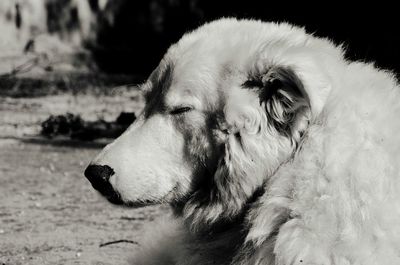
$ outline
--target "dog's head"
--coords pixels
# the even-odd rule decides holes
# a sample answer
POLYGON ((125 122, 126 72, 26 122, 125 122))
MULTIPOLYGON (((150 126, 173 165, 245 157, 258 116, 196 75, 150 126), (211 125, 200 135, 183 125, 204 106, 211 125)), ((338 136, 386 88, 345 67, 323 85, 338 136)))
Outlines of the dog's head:
POLYGON ((146 102, 144 110, 136 122, 121 136, 101 152, 93 161, 85 173, 94 187, 112 202, 132 206, 146 205, 166 202, 179 206, 180 212, 193 227, 202 224, 212 224, 219 220, 231 219, 239 214, 254 195, 282 164, 289 160, 298 147, 308 127, 319 115, 332 86, 331 73, 335 66, 337 58, 342 58, 341 52, 327 41, 318 39, 308 35, 301 29, 285 24, 272 24, 253 21, 239 21, 232 19, 225 19, 208 24, 185 36, 176 44, 171 47, 160 64, 142 87, 146 102))

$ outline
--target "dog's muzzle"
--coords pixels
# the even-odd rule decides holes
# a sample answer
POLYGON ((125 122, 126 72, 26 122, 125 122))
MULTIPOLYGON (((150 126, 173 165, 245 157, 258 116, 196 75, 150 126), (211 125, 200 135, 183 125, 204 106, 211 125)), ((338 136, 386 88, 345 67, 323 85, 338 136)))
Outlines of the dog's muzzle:
POLYGON ((106 165, 89 165, 86 169, 84 173, 86 177, 90 182, 92 184, 93 188, 97 190, 104 196, 112 203, 117 204, 122 204, 121 198, 117 192, 113 188, 109 181, 110 177, 114 174, 114 170, 110 167, 106 165))

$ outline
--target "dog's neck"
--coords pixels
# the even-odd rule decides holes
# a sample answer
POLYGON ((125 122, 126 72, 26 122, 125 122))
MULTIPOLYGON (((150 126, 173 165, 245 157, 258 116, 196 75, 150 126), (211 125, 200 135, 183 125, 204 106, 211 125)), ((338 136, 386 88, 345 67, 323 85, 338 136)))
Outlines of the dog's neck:
MULTIPOLYGON (((223 233, 228 230, 229 230, 233 227, 238 229, 238 225, 243 226, 241 230, 245 229, 245 219, 248 213, 252 206, 265 192, 265 185, 262 186, 255 190, 252 196, 248 199, 246 203, 240 212, 240 213, 233 217, 228 219, 226 218, 219 218, 214 222, 210 224, 203 226, 195 231, 192 230, 190 224, 187 224, 188 230, 193 234, 214 234, 223 233)), ((183 212, 185 205, 186 201, 175 202, 170 204, 174 215, 178 218, 183 218, 183 212)))
MULTIPOLYGON (((241 248, 244 243, 249 230, 246 218, 249 212, 252 208, 254 204, 265 192, 262 187, 254 192, 253 196, 251 197, 243 208, 240 214, 230 219, 220 219, 212 224, 205 226, 198 230, 194 231, 192 230, 190 225, 183 222, 185 226, 184 228, 191 236, 191 242, 187 242, 187 247, 193 251, 193 255, 198 255, 205 260, 212 260, 218 264, 230 264, 230 262, 241 248)), ((182 211, 184 207, 184 203, 171 205, 176 218, 182 218, 182 211)))

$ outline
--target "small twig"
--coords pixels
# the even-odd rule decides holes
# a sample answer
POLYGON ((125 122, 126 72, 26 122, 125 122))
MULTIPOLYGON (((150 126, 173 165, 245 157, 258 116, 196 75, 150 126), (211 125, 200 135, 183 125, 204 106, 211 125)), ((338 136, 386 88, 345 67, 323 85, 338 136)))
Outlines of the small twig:
POLYGON ((120 243, 126 243, 135 244, 139 244, 138 242, 130 240, 115 240, 117 241, 112 241, 100 244, 99 246, 100 248, 108 245, 120 243))
POLYGON ((35 67, 39 65, 40 59, 39 55, 38 57, 37 55, 36 57, 29 59, 20 65, 11 70, 11 72, 7 73, 2 73, 1 72, 0 77, 9 77, 17 75, 17 74, 26 73, 30 71, 35 67))
POLYGON ((144 217, 135 217, 121 216, 120 219, 123 220, 133 221, 137 220, 142 221, 142 220, 146 220, 146 218, 144 217))

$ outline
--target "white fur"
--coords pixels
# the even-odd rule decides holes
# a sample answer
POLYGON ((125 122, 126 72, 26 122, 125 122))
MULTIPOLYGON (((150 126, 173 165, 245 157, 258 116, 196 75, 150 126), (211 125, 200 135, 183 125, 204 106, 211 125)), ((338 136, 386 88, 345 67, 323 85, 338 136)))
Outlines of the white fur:
MULTIPOLYGON (((306 34, 303 29, 289 25, 230 19, 223 19, 206 25, 186 35, 168 51, 155 73, 164 71, 168 63, 174 64, 170 87, 165 97, 168 106, 189 105, 196 109, 185 116, 194 129, 203 123, 207 112, 224 102, 224 125, 229 134, 216 137, 226 143, 227 167, 221 172, 241 181, 235 186, 242 188, 238 196, 228 199, 230 208, 222 208, 226 205, 185 206, 182 220, 174 221, 178 228, 160 228, 169 234, 160 236, 158 245, 136 260, 134 264, 259 264, 281 265, 302 264, 329 265, 375 265, 400 264, 400 90, 393 75, 365 63, 344 61, 342 49, 329 41, 306 34), (276 65, 292 68, 302 82, 310 100, 311 111, 308 123, 300 126, 306 132, 294 153, 291 141, 270 128, 256 92, 241 86, 250 73, 264 73, 276 65), (198 231, 198 224, 211 224, 221 216, 233 219, 245 205, 246 201, 260 185, 265 185, 265 193, 251 204, 245 215, 245 222, 220 235, 208 236, 198 231), (232 253, 216 253, 236 241, 235 235, 247 230, 242 243, 232 247, 232 253), (243 140, 240 145, 230 132, 240 132, 243 140)), ((146 121, 152 130, 136 125, 102 153, 96 161, 100 164, 108 164, 117 172, 112 183, 126 200, 160 199, 174 189, 180 195, 190 190, 190 166, 184 161, 184 136, 174 131, 173 126, 161 118, 153 117, 146 121)), ((214 182, 222 186, 218 177, 214 182)), ((154 72, 149 82, 154 82, 154 72)))

